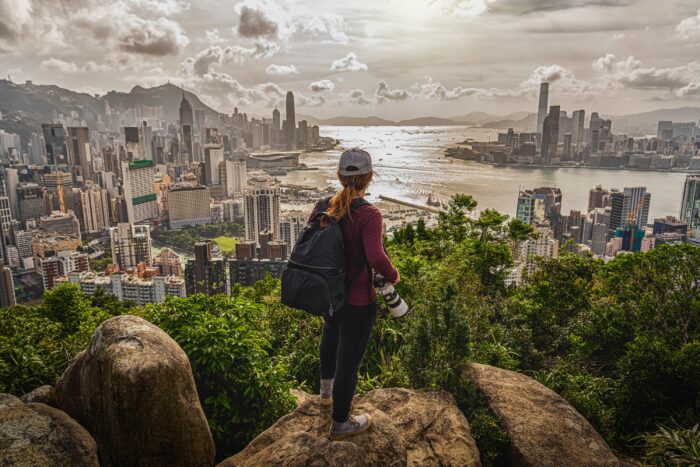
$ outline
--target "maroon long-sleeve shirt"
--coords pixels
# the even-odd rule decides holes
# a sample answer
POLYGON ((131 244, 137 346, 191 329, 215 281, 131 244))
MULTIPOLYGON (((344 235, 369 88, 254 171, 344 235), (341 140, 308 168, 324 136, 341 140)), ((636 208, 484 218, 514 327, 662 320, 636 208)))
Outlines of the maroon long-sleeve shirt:
MULTIPOLYGON (((367 264, 374 270, 378 272, 390 282, 394 282, 398 276, 398 272, 392 264, 383 247, 382 240, 382 227, 383 223, 381 212, 371 204, 366 204, 352 211, 351 216, 347 216, 340 221, 340 225, 343 232, 346 260, 347 280, 349 285, 357 275, 358 268, 362 268, 359 278, 346 297, 346 303, 357 306, 367 305, 376 299, 376 293, 372 283, 372 275, 368 269, 367 264), (366 260, 359 261, 362 257, 366 260)), ((310 214, 309 221, 315 217, 317 210, 316 205, 310 214)))

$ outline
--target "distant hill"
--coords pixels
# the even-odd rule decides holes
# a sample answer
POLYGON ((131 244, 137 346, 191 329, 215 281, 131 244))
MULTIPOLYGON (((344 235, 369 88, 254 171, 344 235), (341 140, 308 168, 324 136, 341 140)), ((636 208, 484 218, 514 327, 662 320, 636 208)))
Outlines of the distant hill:
POLYGON ((343 126, 387 126, 396 125, 396 122, 375 116, 361 117, 355 117, 341 116, 332 118, 319 120, 320 124, 324 125, 343 126))
POLYGON ((605 116, 605 118, 610 118, 613 123, 612 131, 616 134, 643 135, 652 134, 656 134, 659 120, 668 120, 676 122, 698 122, 700 119, 700 107, 684 107, 674 109, 663 109, 628 115, 618 116, 605 116))
POLYGON ((501 116, 487 113, 485 112, 473 112, 463 115, 455 117, 451 117, 451 120, 460 123, 475 125, 502 120, 520 120, 528 116, 528 112, 520 111, 521 112, 516 112, 506 115, 501 116))
POLYGON ((523 118, 515 120, 513 119, 498 120, 484 123, 481 125, 486 128, 502 129, 513 128, 522 132, 532 131, 536 128, 537 118, 536 114, 527 115, 523 118))
POLYGON ((459 125, 460 123, 454 120, 445 118, 437 117, 419 117, 417 118, 402 120, 396 123, 397 125, 410 126, 448 126, 459 125))
MULTIPOLYGON (((183 89, 168 82, 167 84, 150 88, 144 88, 140 86, 135 86, 129 93, 110 91, 99 99, 101 102, 108 101, 111 108, 134 108, 140 105, 153 107, 158 106, 162 106, 165 119, 172 121, 179 120, 179 106, 181 101, 183 89)), ((203 109, 213 117, 217 117, 219 113, 202 102, 196 94, 186 91, 185 93, 188 100, 194 109, 203 109)), ((232 108, 230 113, 234 113, 232 108)))

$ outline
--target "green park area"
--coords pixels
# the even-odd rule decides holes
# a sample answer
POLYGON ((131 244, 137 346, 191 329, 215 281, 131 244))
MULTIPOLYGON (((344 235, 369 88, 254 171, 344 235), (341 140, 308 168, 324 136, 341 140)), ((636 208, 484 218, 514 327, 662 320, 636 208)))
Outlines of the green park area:
POLYGON ((233 253, 235 252, 235 246, 237 242, 236 238, 228 236, 220 236, 215 238, 214 237, 214 241, 219 247, 224 254, 228 252, 233 253))

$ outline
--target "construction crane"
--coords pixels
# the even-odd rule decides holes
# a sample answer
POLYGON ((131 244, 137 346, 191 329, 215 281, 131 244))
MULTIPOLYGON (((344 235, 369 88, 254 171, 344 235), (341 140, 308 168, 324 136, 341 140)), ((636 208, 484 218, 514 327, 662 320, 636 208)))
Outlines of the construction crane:
POLYGON ((64 192, 64 188, 62 180, 57 184, 58 195, 59 199, 59 208, 62 213, 66 213, 65 202, 64 192))
POLYGON ((638 214, 644 202, 644 195, 639 200, 634 208, 628 212, 627 219, 627 223, 631 228, 630 247, 630 251, 633 251, 634 249, 635 236, 637 225, 638 214))

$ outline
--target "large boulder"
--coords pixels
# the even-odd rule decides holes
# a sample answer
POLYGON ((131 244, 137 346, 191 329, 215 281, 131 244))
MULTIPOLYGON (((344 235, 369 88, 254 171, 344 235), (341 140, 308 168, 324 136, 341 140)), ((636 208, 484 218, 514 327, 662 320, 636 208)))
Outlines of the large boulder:
POLYGON ((49 385, 45 385, 37 388, 26 394, 21 397, 22 402, 27 403, 33 403, 31 402, 46 404, 46 405, 55 406, 55 401, 53 387, 49 385))
POLYGON ((56 384, 54 391, 57 405, 87 428, 97 441, 100 461, 103 466, 119 465, 138 466, 210 466, 214 464, 215 448, 197 393, 188 358, 178 344, 159 328, 136 316, 119 316, 106 321, 99 326, 93 334, 89 348, 77 356, 56 384))
POLYGON ((18 398, 5 394, 0 394, 0 465, 22 467, 47 466, 98 467, 97 445, 88 432, 64 412, 40 403, 23 404, 18 398))
POLYGON ((602 438, 584 417, 559 395, 532 379, 522 374, 485 365, 472 363, 467 370, 467 374, 484 396, 489 406, 509 435, 510 444, 505 461, 510 465, 547 467, 572 466, 586 467, 601 466, 616 466, 621 464, 602 438))
POLYGON ((402 389, 379 389, 371 392, 363 398, 355 398, 355 413, 369 412, 372 416, 373 427, 366 432, 341 441, 331 442, 328 437, 330 421, 330 408, 319 405, 318 398, 297 394, 299 405, 297 409, 280 420, 252 441, 243 451, 221 463, 219 467, 268 465, 281 466, 364 466, 368 465, 405 466, 436 466, 447 465, 480 466, 478 449, 470 433, 468 422, 456 406, 453 399, 447 393, 426 393, 402 389))

